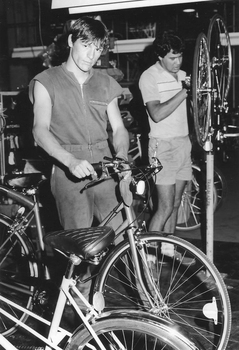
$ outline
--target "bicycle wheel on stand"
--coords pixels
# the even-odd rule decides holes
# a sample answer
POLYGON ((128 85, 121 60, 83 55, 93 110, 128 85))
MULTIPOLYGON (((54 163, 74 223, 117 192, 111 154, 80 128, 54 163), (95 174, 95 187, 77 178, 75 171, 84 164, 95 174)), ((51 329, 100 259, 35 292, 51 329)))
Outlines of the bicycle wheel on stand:
POLYGON ((212 87, 215 92, 214 99, 214 103, 216 103, 217 107, 224 108, 227 100, 231 82, 232 68, 232 57, 230 39, 228 31, 225 23, 223 19, 220 15, 217 14, 213 16, 210 22, 207 35, 209 55, 210 57, 210 64, 212 76, 212 87))
POLYGON ((232 57, 230 39, 225 22, 220 15, 216 14, 211 20, 209 26, 207 35, 210 60, 211 73, 213 106, 212 111, 212 126, 215 130, 214 135, 214 147, 216 151, 221 153, 222 159, 227 162, 228 159, 228 148, 230 144, 230 139, 224 138, 223 136, 228 133, 228 104, 227 99, 231 83, 232 69, 232 57))
POLYGON ((204 33, 201 33, 198 37, 196 41, 193 64, 192 85, 193 111, 195 132, 198 144, 202 147, 204 146, 209 134, 211 109, 211 76, 209 55, 208 48, 207 39, 204 33))
MULTIPOLYGON (((12 219, 0 213, 0 273, 1 277, 0 282, 0 294, 9 298, 23 307, 31 310, 33 306, 33 296, 35 288, 34 285, 34 278, 38 277, 38 268, 34 256, 34 252, 28 239, 24 232, 14 231, 12 219)), ((17 327, 13 321, 1 315, 0 318, 0 332, 5 336, 9 335, 15 332, 17 327)), ((4 302, 3 306, 0 301, 0 307, 4 307, 10 313, 23 322, 26 322, 28 315, 22 311, 13 310, 10 305, 8 307, 4 302)))
POLYGON ((221 276, 215 266, 203 252, 188 242, 174 236, 163 236, 159 233, 139 234, 136 239, 136 247, 143 280, 150 297, 151 303, 140 288, 138 279, 135 275, 131 249, 128 241, 122 242, 106 259, 96 281, 95 289, 104 294, 107 310, 123 308, 140 310, 144 310, 171 320, 180 326, 200 344, 203 349, 212 350, 225 350, 229 338, 231 326, 231 309, 227 289, 221 276), (168 250, 164 253, 163 245, 170 243, 168 250))

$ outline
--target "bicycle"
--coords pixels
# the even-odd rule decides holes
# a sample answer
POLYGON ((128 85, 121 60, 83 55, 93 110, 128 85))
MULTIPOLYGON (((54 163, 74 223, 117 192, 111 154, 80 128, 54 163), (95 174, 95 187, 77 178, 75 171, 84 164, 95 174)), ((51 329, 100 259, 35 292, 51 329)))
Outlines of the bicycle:
POLYGON ((193 80, 192 89, 194 112, 194 122, 198 144, 203 148, 209 136, 211 138, 217 151, 222 150, 223 160, 227 159, 225 140, 239 137, 238 129, 233 126, 228 125, 227 120, 228 109, 228 104, 227 100, 230 88, 232 69, 232 59, 230 39, 225 22, 221 16, 217 14, 212 17, 208 27, 207 37, 203 32, 197 37, 193 66, 193 80))
MULTIPOLYGON (((74 271, 75 267, 80 265, 82 261, 90 259, 103 254, 104 250, 113 242, 114 236, 114 232, 112 228, 108 227, 96 227, 84 229, 56 231, 45 236, 44 241, 52 247, 59 251, 67 257, 68 263, 60 285, 58 298, 50 321, 27 309, 23 308, 18 304, 0 294, 1 307, 0 312, 1 321, 15 323, 31 334, 36 338, 40 340, 41 345, 45 344, 44 349, 54 349, 59 350, 63 348, 67 350, 80 349, 99 349, 103 350, 114 349, 124 350, 129 349, 145 349, 152 348, 160 350, 162 348, 170 350, 197 350, 196 346, 186 337, 182 333, 172 322, 150 314, 141 312, 133 312, 129 310, 113 311, 109 313, 102 313, 103 303, 102 295, 96 293, 93 305, 89 304, 76 287, 76 281, 74 277, 74 271), (73 332, 68 331, 60 326, 65 306, 68 301, 71 305, 83 323, 73 332), (12 310, 19 310, 27 314, 35 320, 45 326, 48 330, 48 335, 44 336, 36 329, 20 321, 12 310), (85 316, 71 295, 74 293, 80 298, 87 308, 88 312, 85 316)), ((1 345, 7 350, 15 350, 18 348, 2 334, 0 336, 1 345)))
MULTIPOLYGON (((12 298, 16 300, 21 306, 31 310, 34 304, 41 304, 45 298, 43 286, 36 283, 32 285, 23 282, 29 278, 36 282, 43 275, 45 280, 50 280, 50 273, 46 259, 46 248, 43 239, 45 234, 40 212, 39 193, 39 184, 46 179, 41 173, 32 173, 30 174, 14 174, 5 176, 5 185, 0 185, 0 192, 3 197, 15 203, 18 208, 12 218, 0 212, 0 261, 1 275, 0 288, 8 288, 6 284, 8 274, 14 277, 11 284, 12 298), (36 227, 36 232, 37 238, 34 244, 30 234, 31 230, 30 228, 33 223, 36 227), (11 262, 11 269, 4 272, 4 265, 8 258, 11 262), (42 289, 41 294, 38 289, 42 289), (6 279, 3 277, 6 273, 6 279), (15 255, 15 259, 11 258, 15 255)), ((5 335, 10 335, 16 330, 14 325, 4 332, 5 335)), ((20 313, 19 319, 24 323, 27 319, 28 315, 20 313)))
MULTIPOLYGON (((110 310, 116 299, 122 307, 126 306, 135 309, 140 309, 169 317, 193 335, 200 344, 204 343, 207 349, 225 349, 230 332, 230 304, 226 288, 222 279, 216 268, 211 262, 201 251, 191 244, 174 236, 145 231, 144 227, 137 227, 137 220, 131 206, 123 205, 129 224, 128 228, 123 228, 127 233, 128 238, 118 245, 110 252, 96 277, 95 290, 105 293, 106 309, 110 310), (210 323, 201 315, 205 304, 213 304, 214 296, 217 301, 217 310, 214 314, 219 317, 210 323), (196 325, 199 321, 199 316, 212 327, 210 336, 202 325, 196 325), (170 254, 163 253, 159 247, 165 243, 170 243, 173 247, 170 254), (216 333, 216 324, 219 319, 221 324, 217 340, 211 340, 216 333), (158 263, 155 272, 150 265, 156 260, 158 263), (191 262, 187 265, 183 264, 187 260, 191 262), (218 304, 224 304, 223 309, 218 304), (209 296, 207 292, 214 294, 209 296), (194 309, 188 309, 194 305, 194 309)), ((108 216, 103 223, 108 223, 108 216)))
MULTIPOLYGON (((210 260, 197 248, 188 242, 171 235, 163 235, 158 232, 148 233, 144 227, 138 227, 138 221, 133 210, 132 203, 124 203, 124 197, 128 201, 129 187, 135 189, 139 181, 142 193, 142 180, 145 176, 141 169, 129 164, 132 169, 132 182, 126 186, 126 191, 121 202, 117 207, 113 208, 111 212, 100 225, 108 225, 111 219, 123 210, 127 219, 122 224, 116 231, 116 235, 125 233, 126 237, 122 243, 110 249, 99 269, 92 278, 96 279, 94 288, 94 292, 99 292, 105 296, 105 307, 107 311, 114 309, 113 303, 117 303, 116 307, 146 311, 153 314, 159 315, 175 322, 194 338, 197 343, 205 345, 207 349, 224 350, 229 338, 231 323, 231 314, 230 303, 226 287, 220 274, 210 260), (165 254, 160 248, 163 243, 170 243, 172 248, 170 253, 165 254), (151 266, 153 262, 157 262, 155 271, 151 266), (186 260, 190 261, 185 265, 186 260)), ((123 171, 122 166, 125 162, 117 160, 104 161, 97 170, 101 172, 99 182, 108 179, 108 167, 114 172, 123 171)), ((156 165, 146 166, 146 176, 152 176, 159 167, 157 160, 155 160, 156 165)), ((8 281, 10 289, 12 281, 8 281)), ((93 181, 92 185, 98 183, 93 181)))
POLYGON ((213 109, 212 112, 212 126, 215 130, 214 142, 216 150, 222 153, 223 162, 228 160, 227 147, 231 141, 231 140, 239 137, 239 131, 238 127, 228 124, 228 114, 229 108, 227 100, 231 84, 232 68, 232 54, 229 34, 224 19, 218 14, 213 16, 210 22, 207 34, 209 55, 210 59, 212 90, 213 109))

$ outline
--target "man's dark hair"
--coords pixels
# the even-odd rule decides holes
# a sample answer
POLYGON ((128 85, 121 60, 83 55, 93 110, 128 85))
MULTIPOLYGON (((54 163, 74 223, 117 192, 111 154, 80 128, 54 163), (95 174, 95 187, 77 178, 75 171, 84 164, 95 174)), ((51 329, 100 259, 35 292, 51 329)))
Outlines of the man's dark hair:
POLYGON ((163 37, 158 37, 154 40, 153 45, 155 54, 163 58, 165 56, 172 50, 173 55, 174 54, 178 54, 183 52, 185 47, 184 44, 183 40, 178 36, 172 32, 164 32, 162 36, 163 37))
POLYGON ((108 31, 104 23, 101 21, 92 17, 90 17, 84 16, 74 21, 71 25, 70 31, 69 31, 72 36, 72 41, 73 43, 78 39, 88 43, 90 42, 94 43, 98 46, 104 50, 106 50, 108 46, 108 31))

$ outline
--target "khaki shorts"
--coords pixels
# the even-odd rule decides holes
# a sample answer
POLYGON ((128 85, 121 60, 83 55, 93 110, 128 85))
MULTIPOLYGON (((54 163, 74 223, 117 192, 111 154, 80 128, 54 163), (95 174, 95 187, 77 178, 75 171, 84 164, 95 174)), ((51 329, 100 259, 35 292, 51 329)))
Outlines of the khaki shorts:
POLYGON ((152 157, 157 157, 162 164, 163 168, 156 176, 155 183, 157 184, 166 185, 175 184, 177 180, 187 181, 191 180, 192 176, 191 155, 191 142, 188 136, 185 137, 171 138, 166 139, 152 138, 149 141, 149 161, 151 162, 152 157))

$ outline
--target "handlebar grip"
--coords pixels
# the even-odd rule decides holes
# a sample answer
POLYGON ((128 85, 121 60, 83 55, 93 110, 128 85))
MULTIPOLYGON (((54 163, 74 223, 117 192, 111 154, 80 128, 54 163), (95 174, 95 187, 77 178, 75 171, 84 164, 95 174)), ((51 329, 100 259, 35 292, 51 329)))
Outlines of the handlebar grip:
POLYGON ((104 156, 104 160, 108 161, 109 162, 113 162, 113 158, 107 157, 109 156, 104 156))
POLYGON ((102 175, 103 171, 102 166, 102 162, 98 162, 100 163, 92 163, 92 165, 94 169, 97 174, 97 176, 99 179, 102 175))

